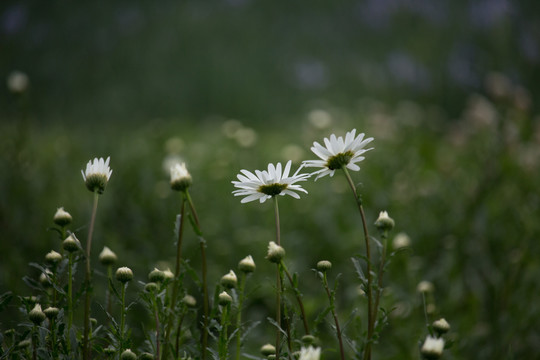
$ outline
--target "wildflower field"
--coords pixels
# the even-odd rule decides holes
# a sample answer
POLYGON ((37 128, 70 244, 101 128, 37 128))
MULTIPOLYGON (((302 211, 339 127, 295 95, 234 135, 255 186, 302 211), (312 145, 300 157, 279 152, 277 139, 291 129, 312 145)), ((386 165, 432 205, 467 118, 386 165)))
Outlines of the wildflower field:
MULTIPOLYGON (((177 93, 181 107, 161 97, 154 106, 125 91, 126 100, 115 97, 115 79, 103 81, 111 98, 65 95, 76 103, 62 104, 48 89, 43 69, 34 71, 6 71, 0 125, 0 359, 422 359, 508 359, 537 358, 540 354, 537 280, 540 275, 539 237, 540 123, 534 101, 536 95, 515 76, 496 71, 483 71, 479 81, 449 90, 451 98, 441 99, 446 85, 439 83, 431 95, 418 90, 424 77, 415 72, 414 84, 392 83, 355 93, 353 86, 334 96, 312 61, 296 72, 297 89, 279 94, 276 83, 268 79, 268 88, 251 82, 254 92, 229 88, 230 93, 199 88, 196 94, 177 93), (277 99, 261 101, 265 90, 277 99), (236 102, 243 93, 250 101, 236 102), (107 108, 120 118, 105 115, 107 108)), ((203 19, 204 9, 192 4, 184 19, 203 19)), ((12 44, 13 59, 26 52, 12 44)), ((239 9, 250 6, 233 1, 225 5, 239 9)), ((14 5, 5 12, 16 18, 18 8, 14 5)), ((60 92, 66 83, 49 86, 60 92)), ((2 17, 4 33, 10 18, 2 17)), ((138 26, 128 10, 124 15, 138 26)))

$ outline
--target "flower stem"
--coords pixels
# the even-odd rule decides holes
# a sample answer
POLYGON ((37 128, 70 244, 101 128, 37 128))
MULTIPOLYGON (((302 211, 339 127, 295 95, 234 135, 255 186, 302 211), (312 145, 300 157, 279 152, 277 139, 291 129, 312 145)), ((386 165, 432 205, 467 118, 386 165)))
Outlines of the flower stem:
POLYGON ((220 334, 219 339, 219 360, 227 360, 228 356, 227 345, 227 340, 228 334, 227 336, 228 319, 230 304, 228 304, 222 307, 221 326, 220 334))
MULTIPOLYGON (((278 327, 276 330, 276 359, 280 359, 280 343, 281 321, 281 303, 282 289, 281 282, 282 284, 281 273, 281 264, 277 262, 276 285, 276 322, 278 327)), ((280 226, 279 215, 278 200, 276 196, 274 196, 275 221, 276 223, 276 241, 277 245, 280 245, 280 226)))
POLYGON ((67 303, 68 309, 68 321, 67 334, 68 332, 67 338, 68 350, 70 346, 70 334, 72 326, 73 320, 73 299, 72 295, 73 289, 72 291, 73 274, 72 276, 73 268, 73 253, 69 252, 68 257, 68 293, 67 297, 68 305, 67 303))
POLYGON ((85 301, 84 326, 83 341, 83 360, 90 360, 91 358, 90 344, 89 340, 90 326, 90 316, 91 294, 92 290, 91 281, 91 265, 90 261, 91 249, 91 244, 97 210, 99 196, 98 192, 94 192, 94 196, 92 212, 90 225, 89 229, 88 236, 86 251, 86 263, 85 286, 85 294, 86 292, 85 301))
POLYGON ((123 283, 121 289, 121 311, 120 332, 120 353, 124 350, 125 346, 125 339, 124 335, 125 333, 124 329, 125 325, 125 293, 127 285, 127 283, 123 283))
POLYGON ((323 279, 322 279, 324 287, 326 291, 330 304, 332 316, 333 316, 336 328, 336 332, 339 343, 341 360, 345 360, 345 355, 343 346, 342 335, 340 327, 339 322, 335 309, 334 298, 328 286, 328 284, 326 272, 323 272, 323 279))
POLYGON ((157 302, 155 293, 152 293, 152 303, 154 312, 156 331, 156 354, 155 359, 160 360, 160 328, 159 315, 157 302))
POLYGON ((206 352, 208 340, 209 300, 208 294, 207 277, 206 243, 205 239, 202 237, 202 233, 200 224, 198 216, 192 200, 188 190, 186 189, 184 193, 188 202, 193 219, 197 234, 199 235, 200 247, 201 251, 202 271, 203 300, 204 317, 203 320, 203 327, 201 335, 201 344, 202 348, 201 353, 201 359, 204 360, 206 359, 206 352))
POLYGON ((373 308, 372 279, 371 266, 371 257, 369 237, 366 221, 365 214, 362 206, 362 202, 357 193, 356 188, 350 175, 346 167, 342 167, 343 170, 351 189, 354 195, 357 206, 361 217, 364 235, 366 249, 367 283, 367 289, 366 289, 368 301, 368 322, 367 341, 364 356, 364 360, 371 360, 371 346, 375 321, 376 309, 373 308))
POLYGON ((303 321, 304 329, 306 335, 309 335, 310 333, 304 308, 302 300, 302 296, 299 290, 296 285, 295 285, 292 277, 282 260, 281 264, 282 268, 284 271, 292 287, 300 309, 301 315, 303 321))
POLYGON ((244 299, 245 294, 244 293, 244 288, 247 276, 245 272, 242 272, 240 279, 238 283, 238 305, 236 321, 236 355, 235 359, 238 360, 240 359, 241 346, 242 330, 241 324, 242 318, 242 310, 244 299))
POLYGON ((181 249, 182 242, 183 236, 183 231, 185 215, 185 198, 186 197, 182 196, 181 203, 181 209, 178 229, 177 248, 175 272, 175 276, 173 282, 173 289, 171 297, 170 308, 167 325, 165 330, 165 334, 163 348, 163 358, 167 359, 169 355, 168 347, 170 338, 173 325, 173 320, 175 312, 176 301, 180 280, 181 249))

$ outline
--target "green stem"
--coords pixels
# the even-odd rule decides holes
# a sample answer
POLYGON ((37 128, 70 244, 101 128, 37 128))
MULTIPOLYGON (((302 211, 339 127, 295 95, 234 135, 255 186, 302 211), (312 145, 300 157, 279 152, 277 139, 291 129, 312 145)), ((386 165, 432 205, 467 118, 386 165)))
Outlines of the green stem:
POLYGON ((222 307, 221 326, 221 328, 219 340, 219 359, 222 360, 227 360, 227 334, 228 316, 229 312, 230 304, 229 304, 222 307))
MULTIPOLYGON (((382 235, 383 243, 381 258, 379 266, 377 284, 377 291, 375 297, 375 302, 374 306, 375 316, 376 317, 379 307, 380 299, 383 287, 382 288, 382 283, 384 272, 386 260, 387 246, 387 237, 388 232, 384 231, 382 235)), ((376 320, 374 318, 374 323, 376 320)))
MULTIPOLYGON (((281 274, 280 263, 277 264, 276 283, 276 322, 278 327, 276 330, 276 359, 280 359, 280 342, 281 320, 281 303, 282 289, 281 282, 282 284, 281 274)), ((280 247, 280 224, 279 215, 278 200, 276 196, 274 196, 274 209, 276 228, 276 242, 280 247)))
POLYGON ((127 285, 127 283, 122 283, 121 292, 121 311, 120 332, 120 353, 126 349, 124 349, 125 345, 125 339, 124 335, 125 331, 124 332, 125 322, 125 293, 127 285))
POLYGON ((325 288, 330 304, 332 316, 333 316, 336 328, 336 332, 339 343, 341 360, 345 360, 345 355, 343 346, 342 335, 337 315, 335 311, 334 299, 328 286, 328 284, 326 272, 324 272, 323 275, 323 284, 325 288))
POLYGON ((300 309, 301 315, 303 322, 305 333, 307 335, 311 334, 310 333, 304 308, 302 300, 302 296, 299 290, 295 285, 292 277, 282 260, 281 265, 292 287, 300 309))
POLYGON ((73 309, 72 286, 73 278, 72 280, 73 274, 72 276, 73 268, 73 253, 69 252, 68 257, 68 300, 67 298, 68 304, 68 328, 67 326, 68 333, 67 337, 68 341, 67 340, 68 347, 69 349, 70 343, 70 335, 69 335, 71 331, 73 320, 73 309))
POLYGON ((176 258, 175 275, 173 282, 173 289, 171 297, 170 308, 167 325, 165 330, 165 334, 163 346, 163 358, 167 359, 169 355, 168 346, 170 342, 170 338, 172 330, 175 311, 176 302, 180 281, 181 250, 182 241, 183 237, 183 233, 185 214, 185 197, 182 195, 181 204, 180 221, 178 229, 177 248, 176 258))
POLYGON ((193 218, 197 233, 198 233, 199 237, 201 253, 202 269, 203 302, 204 315, 203 322, 203 327, 201 335, 201 344, 202 348, 201 353, 201 359, 204 360, 206 359, 206 352, 208 340, 209 302, 207 280, 207 269, 206 250, 206 242, 202 236, 201 228, 198 216, 192 200, 188 190, 186 188, 185 195, 187 200, 190 207, 191 214, 193 218))
POLYGON ((32 329, 32 336, 31 334, 32 342, 32 358, 33 360, 37 360, 37 327, 35 324, 32 329))
POLYGON ((156 354, 155 359, 159 360, 160 358, 160 327, 159 316, 158 307, 155 295, 155 293, 152 293, 152 300, 154 311, 156 330, 156 354))
POLYGON ((112 290, 111 292, 112 280, 112 267, 113 266, 109 265, 107 267, 108 281, 106 293, 106 308, 109 315, 113 314, 112 313, 112 305, 111 296, 112 290))
POLYGON ((364 356, 364 360, 371 360, 371 346, 374 327, 375 309, 373 309, 372 279, 371 266, 371 258, 369 237, 365 215, 360 198, 357 193, 356 188, 350 175, 346 167, 342 167, 350 187, 354 195, 357 206, 361 217, 364 235, 366 249, 367 267, 367 289, 366 289, 368 301, 368 322, 367 341, 364 356))
POLYGON ((236 322, 236 355, 235 359, 238 360, 240 359, 241 345, 242 329, 241 325, 242 317, 242 310, 244 298, 244 287, 246 280, 246 273, 242 272, 238 285, 238 306, 236 322))
POLYGON ((90 261, 91 249, 91 244, 97 210, 99 195, 97 192, 94 192, 94 198, 91 219, 88 236, 86 251, 86 263, 85 286, 85 290, 86 294, 85 299, 84 327, 83 340, 83 360, 90 360, 91 356, 89 336, 90 330, 90 316, 91 294, 92 290, 91 283, 91 265, 90 261))

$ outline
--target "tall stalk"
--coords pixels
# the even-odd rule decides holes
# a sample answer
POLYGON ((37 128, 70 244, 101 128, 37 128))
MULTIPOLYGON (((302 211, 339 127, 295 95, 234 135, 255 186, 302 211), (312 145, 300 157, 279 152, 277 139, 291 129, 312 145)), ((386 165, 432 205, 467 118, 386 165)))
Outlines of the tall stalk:
POLYGON ((91 282, 91 264, 90 260, 91 252, 91 245, 95 221, 97 210, 99 195, 97 191, 95 191, 94 196, 92 212, 88 235, 86 250, 86 262, 85 285, 85 304, 84 321, 83 344, 83 360, 91 360, 91 353, 89 340, 90 326, 90 311, 92 287, 91 282))
MULTIPOLYGON (((280 360, 280 343, 281 321, 281 313, 282 279, 281 269, 280 268, 281 264, 279 261, 276 265, 277 272, 276 273, 276 321, 277 325, 276 334, 276 359, 280 360)), ((274 204, 274 209, 276 228, 276 244, 280 247, 280 226, 279 213, 278 200, 276 196, 273 196, 274 204)))
POLYGON ((371 263, 371 256, 369 236, 364 212, 361 200, 357 193, 356 188, 350 175, 346 167, 342 167, 347 180, 352 191, 361 217, 365 242, 366 251, 367 281, 367 287, 366 291, 368 300, 368 322, 367 341, 364 353, 364 360, 371 360, 371 346, 373 334, 376 315, 376 309, 373 308, 372 280, 371 263))

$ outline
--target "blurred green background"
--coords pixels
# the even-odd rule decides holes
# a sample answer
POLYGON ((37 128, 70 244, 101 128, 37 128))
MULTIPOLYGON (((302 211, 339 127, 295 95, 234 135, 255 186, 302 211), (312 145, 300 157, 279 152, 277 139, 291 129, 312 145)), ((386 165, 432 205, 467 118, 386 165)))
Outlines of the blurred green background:
MULTIPOLYGON (((271 330, 265 320, 272 308, 272 268, 264 259, 267 243, 274 238, 272 204, 243 204, 231 195, 233 180, 240 169, 264 169, 268 162, 311 159, 311 143, 354 128, 376 138, 360 172, 352 175, 360 184, 369 223, 373 223, 381 210, 387 210, 397 223, 395 232, 406 232, 411 238, 411 251, 399 254, 388 270, 385 307, 398 306, 376 349, 377 358, 405 359, 418 357, 417 342, 426 334, 417 283, 427 279, 435 284, 433 317, 444 316, 452 326, 453 345, 446 358, 533 358, 540 355, 540 334, 536 329, 540 316, 535 284, 540 274, 539 245, 540 120, 537 113, 540 52, 540 6, 535 1, 416 1, 394 0, 279 2, 248 0, 225 1, 48 3, 40 1, 5 1, 0 4, 0 76, 7 81, 14 70, 25 73, 29 83, 24 90, 0 86, 0 293, 32 294, 21 277, 38 275, 28 262, 42 262, 46 252, 61 247, 56 233, 49 231, 56 208, 62 206, 74 216, 73 229, 84 243, 90 214, 91 194, 85 189, 80 172, 94 156, 111 156, 112 178, 100 202, 93 253, 107 245, 119 255, 120 265, 131 266, 140 281, 161 260, 174 264, 173 223, 181 202, 168 186, 168 164, 177 159, 185 160, 194 180, 192 192, 208 242, 210 281, 216 281, 246 255, 253 254, 258 267, 252 298, 251 317, 263 321, 251 341, 253 350, 269 340, 264 333, 271 330)), ((314 319, 326 301, 311 269, 323 257, 334 262, 334 276, 341 272, 340 305, 343 321, 354 307, 362 307, 350 256, 363 250, 359 220, 343 175, 304 184, 309 193, 300 200, 280 198, 283 238, 291 269, 300 274, 310 316, 314 319)), ((187 237, 184 253, 198 270, 198 243, 187 237)), ((0 322, 4 329, 18 320, 14 313, 3 311, 0 322)), ((327 326, 320 331, 325 349, 335 346, 327 326)))

